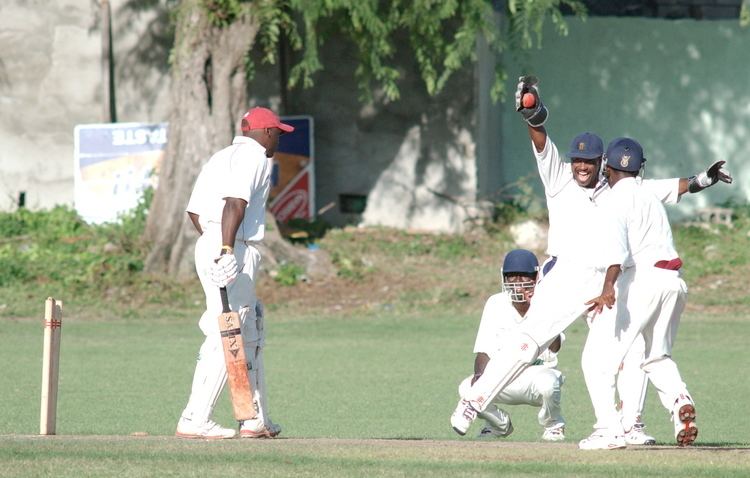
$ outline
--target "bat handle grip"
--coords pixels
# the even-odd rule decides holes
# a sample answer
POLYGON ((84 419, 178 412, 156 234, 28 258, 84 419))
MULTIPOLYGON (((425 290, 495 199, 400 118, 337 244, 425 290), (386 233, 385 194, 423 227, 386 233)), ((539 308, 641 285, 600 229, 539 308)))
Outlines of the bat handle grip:
POLYGON ((232 311, 229 305, 228 296, 227 292, 226 287, 221 287, 220 289, 220 293, 222 304, 223 313, 227 313, 232 311))

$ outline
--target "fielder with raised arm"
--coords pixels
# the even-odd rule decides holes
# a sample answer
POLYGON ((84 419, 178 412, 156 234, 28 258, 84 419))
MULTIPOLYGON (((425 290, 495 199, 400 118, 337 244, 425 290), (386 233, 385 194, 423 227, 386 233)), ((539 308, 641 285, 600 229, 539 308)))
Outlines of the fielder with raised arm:
MULTIPOLYGON (((527 320, 516 336, 514 345, 508 347, 489 362, 484 374, 463 396, 451 418, 452 427, 460 434, 464 434, 478 412, 484 411, 489 401, 517 377, 555 337, 588 309, 584 303, 599 292, 597 284, 602 283, 606 266, 606 248, 610 243, 606 232, 596 226, 603 220, 596 205, 597 194, 604 194, 608 189, 606 183, 598 184, 603 142, 595 135, 586 132, 575 139, 571 145, 571 163, 569 168, 561 159, 554 144, 548 138, 543 125, 549 113, 539 97, 536 78, 521 77, 516 95, 516 107, 529 126, 529 132, 547 197, 550 220, 549 252, 554 264, 554 269, 545 264, 546 278, 537 286, 536 297, 527 313, 527 320), (524 106, 522 96, 532 94, 534 101, 524 106)), ((685 192, 696 192, 719 181, 730 182, 732 178, 720 171, 724 161, 718 161, 696 177, 652 182, 657 190, 668 191, 656 194, 663 199, 671 194, 675 199, 685 192)), ((581 443, 582 447, 616 448, 625 446, 625 438, 619 435, 612 443, 594 442, 581 443)), ((642 384, 633 395, 643 396, 642 384)))
MULTIPOLYGON (((468 377, 459 384, 459 395, 463 395, 482 374, 487 363, 502 347, 503 340, 523 322, 535 289, 539 265, 536 256, 530 251, 522 249, 509 251, 504 259, 501 274, 502 291, 489 297, 484 307, 474 347, 475 358, 474 375, 468 377)), ((564 441, 565 422, 561 412, 561 389, 565 378, 557 368, 557 354, 565 338, 562 334, 540 356, 538 360, 497 396, 484 412, 478 414, 487 422, 478 435, 482 438, 507 437, 514 431, 509 413, 498 405, 527 405, 539 407, 538 422, 544 428, 542 439, 548 441, 564 441)))
POLYGON ((240 436, 247 438, 275 437, 282 431, 268 416, 264 375, 263 350, 265 335, 263 323, 263 309, 256 295, 255 282, 261 259, 256 243, 264 239, 265 207, 270 188, 271 164, 270 160, 277 148, 280 135, 295 130, 292 126, 281 123, 278 117, 269 109, 257 107, 246 112, 241 121, 242 136, 235 136, 231 145, 214 154, 203 167, 197 179, 186 211, 199 234, 195 249, 195 266, 205 294, 206 309, 198 324, 205 337, 196 364, 190 397, 178 423, 176 433, 177 437, 214 439, 233 438, 236 434, 235 429, 222 427, 212 420, 213 409, 227 379, 227 371, 217 317, 223 312, 219 289, 226 286, 230 307, 239 314, 245 354, 248 361, 248 371, 257 417, 240 423, 240 436))
MULTIPOLYGON (((602 174, 603 141, 596 135, 588 132, 580 134, 573 139, 567 154, 570 164, 564 161, 543 125, 539 124, 539 115, 548 116, 540 97, 536 79, 532 77, 520 77, 516 92, 516 104, 528 125, 528 130, 541 179, 545 188, 550 223, 547 253, 549 257, 543 266, 543 270, 550 271, 559 256, 571 254, 571 249, 580 247, 580 233, 569 229, 572 214, 586 218, 611 191, 606 178, 602 174), (521 99, 527 94, 531 94, 535 108, 523 108, 521 99)), ((621 417, 625 432, 625 442, 629 445, 653 445, 657 441, 645 432, 645 425, 642 419, 647 387, 646 376, 641 367, 644 357, 644 342, 642 337, 638 336, 622 362, 617 380, 617 386, 621 407, 621 417)), ((644 187, 654 194, 665 204, 676 204, 686 192, 696 193, 718 182, 731 183, 732 178, 721 169, 725 161, 716 161, 704 172, 690 178, 676 178, 657 180, 636 178, 644 187)), ((589 370, 599 362, 593 345, 600 340, 607 340, 600 335, 611 333, 608 329, 600 326, 601 322, 588 319, 590 329, 581 359, 584 376, 588 376, 589 370)))

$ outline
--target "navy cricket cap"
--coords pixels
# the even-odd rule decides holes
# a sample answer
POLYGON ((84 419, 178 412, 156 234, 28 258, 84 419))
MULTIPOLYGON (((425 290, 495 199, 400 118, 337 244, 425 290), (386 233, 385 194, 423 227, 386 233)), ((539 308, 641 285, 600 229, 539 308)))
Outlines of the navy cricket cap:
POLYGON ((605 156, 606 165, 617 170, 631 172, 636 172, 640 170, 641 166, 646 160, 643 154, 643 150, 640 144, 631 138, 622 137, 612 140, 609 144, 605 156))
POLYGON ((530 274, 536 274, 538 270, 538 261, 535 255, 530 251, 523 249, 516 249, 507 253, 503 262, 502 271, 503 274, 515 273, 530 274))
POLYGON ((594 159, 601 157, 604 151, 602 139, 594 133, 584 132, 575 137, 571 143, 570 150, 567 155, 569 158, 594 159))

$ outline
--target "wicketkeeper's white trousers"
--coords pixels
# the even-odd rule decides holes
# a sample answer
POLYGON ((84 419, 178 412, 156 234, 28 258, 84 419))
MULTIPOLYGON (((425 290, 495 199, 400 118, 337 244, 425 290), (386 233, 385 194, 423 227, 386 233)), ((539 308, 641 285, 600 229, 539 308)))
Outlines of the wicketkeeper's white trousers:
POLYGON ((469 401, 476 410, 483 411, 495 397, 524 371, 553 340, 589 308, 584 303, 600 294, 603 283, 604 272, 602 269, 583 267, 576 263, 559 260, 555 266, 536 287, 533 300, 518 333, 506 343, 500 353, 490 359, 482 375, 462 398, 469 401))

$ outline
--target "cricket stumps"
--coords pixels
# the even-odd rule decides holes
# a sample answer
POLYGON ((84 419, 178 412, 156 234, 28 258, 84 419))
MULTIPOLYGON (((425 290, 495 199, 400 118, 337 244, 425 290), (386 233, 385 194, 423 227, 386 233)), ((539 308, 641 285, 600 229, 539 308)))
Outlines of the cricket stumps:
POLYGON ((54 435, 56 431, 56 415, 58 388, 60 341, 62 321, 62 301, 56 300, 50 297, 46 301, 45 306, 42 372, 40 427, 40 435, 54 435))

